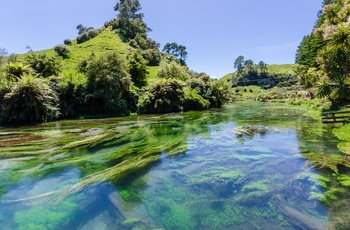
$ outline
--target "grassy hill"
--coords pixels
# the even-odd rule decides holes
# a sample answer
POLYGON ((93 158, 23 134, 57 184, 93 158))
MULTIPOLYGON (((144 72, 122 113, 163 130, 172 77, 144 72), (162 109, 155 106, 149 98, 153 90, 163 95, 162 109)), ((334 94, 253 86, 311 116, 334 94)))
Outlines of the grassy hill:
MULTIPOLYGON (((75 39, 69 47, 71 51, 67 58, 62 59, 62 70, 60 76, 65 77, 80 76, 77 70, 78 64, 83 60, 87 58, 92 54, 98 56, 104 53, 113 51, 118 53, 124 56, 126 56, 129 51, 135 50, 128 43, 124 43, 120 38, 116 31, 109 28, 103 28, 102 32, 97 36, 79 45, 75 39)), ((157 72, 160 67, 157 66, 148 68, 150 81, 157 79, 157 72)), ((55 54, 54 48, 50 49, 36 52, 34 53, 43 53, 49 55, 55 54)), ((23 60, 28 54, 19 55, 19 59, 23 60)))
POLYGON ((268 72, 273 73, 278 73, 276 74, 283 73, 293 73, 293 68, 294 64, 279 64, 281 65, 275 64, 270 64, 272 65, 267 65, 268 71, 268 72))
POLYGON ((229 73, 219 79, 219 81, 227 82, 231 81, 232 77, 232 75, 235 73, 229 73))
MULTIPOLYGON (((282 65, 274 64, 270 64, 272 65, 267 65, 268 72, 270 73, 274 73, 278 74, 283 73, 293 73, 293 68, 294 64, 280 64, 282 65)), ((232 76, 235 73, 229 73, 218 80, 220 81, 229 82, 231 80, 232 76)))

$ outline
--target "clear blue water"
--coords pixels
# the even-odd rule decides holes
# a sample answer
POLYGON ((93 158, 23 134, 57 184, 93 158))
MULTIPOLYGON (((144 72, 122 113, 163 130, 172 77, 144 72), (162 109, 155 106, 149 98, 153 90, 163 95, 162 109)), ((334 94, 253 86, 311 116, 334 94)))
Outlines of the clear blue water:
MULTIPOLYGON (((304 111, 283 106, 254 104, 229 105, 222 109, 208 111, 166 115, 94 120, 64 121, 28 127, 0 129, 0 222, 3 229, 199 229, 327 229, 346 229, 349 225, 349 209, 348 200, 349 188, 338 182, 330 169, 317 167, 310 154, 315 153, 341 155, 336 146, 338 141, 331 133, 330 127, 304 116, 304 111)), ((342 168, 344 175, 349 175, 347 169, 342 168)))

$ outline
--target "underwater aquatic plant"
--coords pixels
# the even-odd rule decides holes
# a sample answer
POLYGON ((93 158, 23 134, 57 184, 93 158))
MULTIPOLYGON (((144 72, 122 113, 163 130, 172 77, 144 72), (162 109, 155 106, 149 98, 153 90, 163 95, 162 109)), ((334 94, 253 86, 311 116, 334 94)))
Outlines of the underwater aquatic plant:
POLYGON ((17 225, 16 228, 20 230, 29 230, 33 229, 38 230, 43 230, 56 229, 63 226, 68 223, 70 218, 72 217, 74 212, 77 210, 78 206, 73 202, 68 201, 64 201, 59 204, 53 206, 45 207, 44 205, 31 208, 30 209, 16 212, 14 218, 17 225))

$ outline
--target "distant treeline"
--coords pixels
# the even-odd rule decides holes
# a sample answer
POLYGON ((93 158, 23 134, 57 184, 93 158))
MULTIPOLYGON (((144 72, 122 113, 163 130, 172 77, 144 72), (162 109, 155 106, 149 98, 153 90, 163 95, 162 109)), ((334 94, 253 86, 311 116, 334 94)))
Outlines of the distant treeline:
POLYGON ((251 59, 245 60, 244 56, 240 56, 236 58, 234 63, 234 67, 238 70, 233 74, 231 82, 232 83, 232 87, 241 86, 257 85, 267 89, 277 86, 281 87, 285 87, 293 85, 298 81, 293 74, 289 73, 273 73, 268 71, 267 64, 261 60, 257 65, 251 59))

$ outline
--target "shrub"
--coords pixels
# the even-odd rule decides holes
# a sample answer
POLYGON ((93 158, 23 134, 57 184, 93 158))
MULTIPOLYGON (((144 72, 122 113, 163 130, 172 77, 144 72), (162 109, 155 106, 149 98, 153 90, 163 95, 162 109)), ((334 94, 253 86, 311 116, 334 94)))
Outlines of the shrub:
POLYGON ((30 75, 24 75, 12 86, 10 92, 5 95, 4 100, 4 108, 1 114, 3 122, 20 124, 24 123, 37 122, 43 122, 58 117, 59 113, 57 106, 57 96, 55 92, 48 86, 47 80, 30 75))
POLYGON ((81 34, 81 35, 77 37, 77 44, 80 44, 85 42, 89 40, 88 34, 86 33, 85 33, 81 34))
POLYGON ((142 57, 141 53, 137 52, 135 52, 128 57, 129 67, 129 72, 131 76, 131 78, 135 85, 136 86, 140 88, 146 85, 147 83, 147 77, 148 73, 147 68, 147 61, 142 57))
POLYGON ((100 30, 97 30, 91 29, 86 32, 85 32, 78 37, 77 38, 77 43, 80 44, 85 42, 97 36, 98 34, 99 36, 100 30))
POLYGON ((119 34, 121 38, 124 42, 127 42, 131 40, 131 39, 135 39, 138 34, 142 36, 142 35, 145 36, 149 30, 145 22, 137 20, 126 20, 128 21, 117 19, 116 21, 112 22, 112 28, 114 29, 118 29, 119 34))
POLYGON ((56 55, 52 56, 49 56, 45 54, 36 54, 32 53, 32 54, 26 57, 26 63, 30 65, 31 68, 35 70, 35 72, 39 74, 43 77, 49 77, 55 75, 57 76, 60 71, 61 67, 61 59, 60 57, 56 55))
POLYGON ((198 94, 202 96, 204 96, 206 94, 207 86, 205 82, 198 78, 193 78, 188 81, 189 88, 190 87, 192 89, 196 89, 198 94))
POLYGON ((144 89, 140 97, 138 104, 138 109, 140 113, 163 113, 178 112, 182 110, 182 106, 185 94, 183 89, 184 85, 184 82, 174 79, 167 79, 165 80, 160 80, 149 86, 144 89))
POLYGON ((65 39, 64 42, 65 45, 72 45, 72 40, 68 39, 65 39))
POLYGON ((83 84, 75 83, 74 83, 71 78, 70 80, 66 82, 62 82, 59 86, 58 93, 59 91, 59 98, 60 118, 66 119, 69 118, 74 118, 80 114, 82 114, 83 103, 85 99, 85 95, 86 91, 83 84))
POLYGON ((174 61, 172 61, 169 63, 165 60, 163 60, 158 71, 157 70, 157 75, 160 77, 169 79, 172 78, 181 80, 185 80, 189 77, 188 68, 174 61))
POLYGON ((8 73, 9 77, 13 77, 18 78, 25 74, 33 74, 36 72, 28 65, 24 65, 23 63, 19 63, 17 62, 15 63, 9 63, 7 69, 7 75, 8 73))
POLYGON ((161 58, 161 51, 160 53, 158 49, 149 49, 142 51, 143 58, 148 61, 148 65, 151 66, 158 66, 160 62, 161 58))
POLYGON ((210 102, 211 107, 219 108, 223 105, 228 102, 231 96, 230 94, 229 85, 219 81, 214 81, 210 83, 210 86, 208 90, 207 89, 206 98, 204 99, 208 99, 210 102))
POLYGON ((125 95, 130 89, 130 79, 125 60, 126 59, 116 53, 109 53, 97 58, 92 58, 88 63, 86 69, 87 83, 86 87, 87 91, 86 100, 86 112, 90 114, 100 114, 117 115, 127 114, 126 108, 125 95))
POLYGON ((201 110, 208 109, 210 105, 210 103, 209 101, 204 99, 201 95, 199 95, 197 90, 196 89, 192 89, 190 90, 186 90, 184 99, 183 106, 184 111, 195 110, 201 110))
POLYGON ((68 46, 64 45, 57 45, 54 49, 54 50, 59 56, 63 57, 67 57, 70 52, 71 54, 71 51, 68 46))

